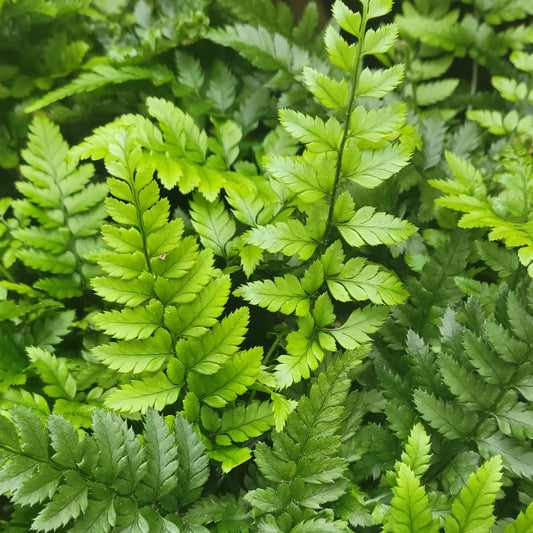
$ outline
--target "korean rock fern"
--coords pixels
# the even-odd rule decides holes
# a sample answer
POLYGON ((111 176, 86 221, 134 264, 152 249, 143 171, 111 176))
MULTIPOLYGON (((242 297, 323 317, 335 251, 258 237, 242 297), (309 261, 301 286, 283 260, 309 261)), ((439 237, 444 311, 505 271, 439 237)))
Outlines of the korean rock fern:
MULTIPOLYGON (((77 425, 90 425, 91 407, 86 402, 91 388, 97 380, 87 379, 90 373, 88 362, 79 357, 83 342, 65 345, 64 340, 70 333, 84 331, 84 320, 93 300, 89 279, 99 270, 89 257, 102 243, 98 236, 100 227, 105 217, 104 200, 108 186, 93 179, 95 170, 92 164, 77 165, 66 161, 69 149, 57 126, 44 116, 36 116, 31 123, 28 146, 21 154, 25 164, 20 167, 21 179, 15 183, 21 197, 9 203, 10 211, 3 218, 2 270, 0 312, 0 377, 2 382, 0 407, 6 408, 12 405, 27 405, 44 418, 52 409, 67 416, 77 425), (31 393, 26 387, 27 380, 34 384, 31 393)), ((93 400, 100 395, 95 391, 92 395, 93 400)), ((84 340, 90 345, 90 334, 84 340)))
POLYGON ((159 414, 151 410, 145 414, 143 435, 136 435, 119 415, 103 411, 96 411, 93 418, 93 432, 80 437, 70 423, 59 415, 52 415, 45 425, 30 411, 21 407, 11 409, 10 419, 0 415, 0 494, 10 494, 15 505, 12 522, 13 531, 66 531, 83 533, 116 531, 141 533, 155 531, 179 533, 178 511, 197 499, 208 476, 208 459, 203 453, 205 449, 190 425, 180 416, 172 417, 168 425, 159 414))
POLYGON ((533 79, 533 55, 520 51, 514 51, 509 59, 517 69, 515 79, 494 75, 492 82, 508 106, 507 112, 487 110, 469 110, 467 117, 477 122, 491 133, 502 138, 491 147, 496 157, 481 159, 478 164, 479 168, 472 162, 463 159, 450 152, 446 157, 454 179, 433 179, 430 184, 444 193, 436 202, 440 205, 462 213, 458 226, 466 228, 489 228, 488 239, 502 241, 507 247, 517 248, 520 261, 533 276, 533 234, 531 230, 531 208, 533 201, 533 161, 530 153, 533 142, 533 115, 531 111, 533 79))
POLYGON ((284 350, 275 366, 277 384, 283 388, 308 377, 327 353, 339 349, 352 349, 365 342, 387 317, 385 306, 405 301, 407 294, 397 277, 386 268, 370 261, 360 252, 363 247, 393 244, 407 239, 415 230, 413 224, 360 202, 359 191, 377 187, 408 164, 412 152, 402 136, 406 112, 405 104, 382 105, 379 99, 391 92, 402 80, 403 66, 372 70, 364 61, 374 55, 386 52, 395 42, 397 31, 395 25, 384 25, 376 29, 368 29, 369 21, 386 14, 391 8, 390 1, 362 1, 362 13, 355 13, 339 0, 333 7, 333 15, 337 23, 355 42, 350 45, 333 25, 326 30, 325 43, 331 64, 328 74, 309 67, 304 68, 303 77, 307 88, 326 110, 327 118, 307 115, 291 109, 281 109, 280 120, 285 129, 305 146, 301 156, 266 156, 265 163, 272 186, 284 208, 270 224, 255 225, 243 238, 249 244, 270 253, 294 257, 292 273, 269 280, 252 281, 238 288, 236 294, 254 304, 295 317, 296 328, 288 334, 284 350), (357 308, 349 313, 339 310, 341 302, 352 302, 357 308))
POLYGON ((201 429, 210 454, 223 463, 223 468, 229 469, 250 457, 250 449, 236 445, 260 434, 273 424, 273 412, 268 402, 259 400, 241 403, 235 401, 253 386, 261 372, 262 348, 241 349, 249 319, 248 308, 242 307, 220 319, 230 292, 230 278, 214 267, 212 251, 199 251, 195 238, 183 236, 184 224, 180 218, 169 220, 169 201, 160 197, 159 188, 153 177, 152 163, 137 143, 133 126, 126 127, 119 122, 103 128, 94 136, 92 146, 100 139, 106 139, 107 150, 96 155, 103 158, 110 176, 107 181, 110 192, 105 204, 113 223, 102 226, 102 236, 107 245, 98 255, 97 260, 105 275, 93 278, 92 284, 97 294, 120 308, 102 312, 93 319, 97 327, 114 338, 112 342, 95 347, 93 354, 112 369, 124 374, 124 383, 107 398, 105 405, 127 415, 145 412, 147 408, 182 410, 187 418, 201 429), (216 412, 223 407, 225 413, 216 412))
POLYGON ((93 164, 78 165, 65 161, 69 148, 59 132, 59 128, 44 117, 36 116, 32 122, 28 147, 21 153, 27 163, 21 167, 21 173, 26 179, 17 182, 16 186, 24 198, 13 203, 13 208, 19 219, 19 227, 12 230, 13 242, 13 256, 32 269, 50 274, 50 277, 42 277, 34 283, 33 288, 58 299, 81 296, 95 270, 85 257, 98 246, 96 237, 105 216, 103 201, 108 191, 105 183, 90 183, 94 173, 93 164))
POLYGON ((301 399, 296 410, 289 417, 283 433, 273 433, 272 448, 261 442, 255 450, 255 459, 264 480, 259 483, 260 488, 250 491, 245 498, 253 507, 253 511, 259 531, 326 531, 337 532, 346 531, 347 524, 342 520, 336 520, 327 506, 351 490, 347 477, 348 461, 339 455, 342 439, 342 416, 350 385, 349 372, 358 364, 366 349, 361 347, 359 350, 347 351, 337 358, 330 361, 311 386, 309 396, 301 399))
MULTIPOLYGON (((444 491, 455 494, 465 480, 460 471, 471 470, 480 464, 481 459, 490 460, 500 455, 508 481, 504 492, 508 495, 521 488, 529 492, 530 462, 533 457, 531 447, 531 359, 527 348, 531 333, 531 284, 526 273, 514 291, 503 282, 494 301, 482 305, 474 298, 461 302, 461 291, 452 277, 447 279, 439 273, 437 265, 444 257, 426 263, 423 284, 410 286, 414 303, 401 306, 394 318, 382 331, 383 337, 377 344, 379 354, 375 360, 376 371, 387 400, 385 407, 391 430, 401 439, 405 439, 416 422, 422 420, 432 432, 432 441, 438 453, 426 475, 426 479, 436 479, 444 491), (436 309, 433 316, 425 315, 425 325, 421 311, 433 297, 436 305, 444 295, 448 308, 436 309), (423 286, 436 290, 435 294, 428 294, 423 286), (426 276, 433 271, 434 282, 426 276)), ((457 267, 462 263, 464 268, 468 254, 464 238, 446 246, 448 257, 457 267)), ((507 517, 520 510, 517 505, 507 508, 507 517)))

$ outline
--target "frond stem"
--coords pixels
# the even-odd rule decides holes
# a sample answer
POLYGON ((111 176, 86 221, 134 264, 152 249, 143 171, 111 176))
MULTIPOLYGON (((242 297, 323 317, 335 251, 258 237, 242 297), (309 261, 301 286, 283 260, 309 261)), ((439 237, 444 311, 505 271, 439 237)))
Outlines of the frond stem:
POLYGON ((326 248, 331 230, 333 215, 338 188, 340 184, 342 171, 342 159, 346 142, 349 137, 350 125, 350 119, 355 102, 363 64, 363 53, 366 29, 368 11, 368 7, 363 2, 363 11, 361 19, 360 32, 360 38, 357 47, 356 55, 353 73, 351 81, 351 90, 347 105, 343 135, 341 141, 341 143, 337 151, 338 157, 336 165, 334 182, 330 197, 330 203, 325 232, 323 237, 322 246, 326 248))

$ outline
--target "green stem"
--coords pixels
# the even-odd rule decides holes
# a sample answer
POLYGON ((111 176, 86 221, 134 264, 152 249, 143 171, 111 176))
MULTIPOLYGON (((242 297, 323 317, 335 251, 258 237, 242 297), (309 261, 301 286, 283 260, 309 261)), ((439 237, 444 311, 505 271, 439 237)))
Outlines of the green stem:
POLYGON ((4 278, 13 283, 16 283, 16 281, 14 277, 11 274, 4 266, 0 264, 0 273, 4 278))
POLYGON ((478 82, 479 66, 477 62, 473 63, 472 75, 470 92, 473 96, 475 93, 476 95, 478 82))
POLYGON ((268 367, 268 363, 272 355, 281 341, 282 338, 285 338, 281 335, 276 335, 274 342, 273 342, 265 356, 263 360, 263 365, 268 367))
POLYGON ((338 157, 336 165, 334 182, 330 197, 331 198, 324 236, 323 237, 322 247, 328 246, 328 240, 331 230, 335 202, 342 175, 342 159, 346 143, 349 136, 351 115, 355 102, 361 74, 363 62, 363 52, 366 29, 368 9, 365 3, 363 3, 363 10, 360 31, 360 38, 358 43, 351 84, 351 90, 347 105, 343 135, 340 146, 338 150, 338 157))

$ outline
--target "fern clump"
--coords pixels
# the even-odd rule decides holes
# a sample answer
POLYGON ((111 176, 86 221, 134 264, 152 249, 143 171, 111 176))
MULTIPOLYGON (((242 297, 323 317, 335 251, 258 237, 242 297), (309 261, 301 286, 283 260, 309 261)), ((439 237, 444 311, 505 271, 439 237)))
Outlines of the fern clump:
POLYGON ((329 21, 324 15, 325 0, 310 1, 301 12, 274 0, 0 0, 0 48, 7 53, 0 70, 0 167, 11 167, 0 185, 0 529, 18 532, 253 533, 357 532, 362 533, 515 533, 533 530, 532 382, 533 304, 531 221, 532 105, 531 7, 523 0, 432 0, 333 2, 329 21), (17 150, 30 127, 27 149, 17 150))
POLYGON ((18 526, 37 531, 55 531, 69 525, 69 531, 84 533, 90 531, 181 531, 176 524, 176 513, 198 498, 208 477, 208 461, 204 453, 205 449, 190 425, 179 415, 167 423, 159 414, 151 410, 145 414, 143 435, 138 435, 116 414, 105 411, 96 411, 93 418, 93 432, 80 437, 67 420, 57 415, 50 416, 45 427, 32 411, 16 406, 10 413, 10 419, 0 415, 1 432, 0 437, 0 493, 10 495, 15 505, 14 518, 18 526))
POLYGON ((385 410, 395 433, 402 438, 408 434, 410 425, 421 419, 434 430, 432 440, 438 444, 440 452, 438 460, 434 459, 434 469, 445 472, 442 482, 448 490, 454 490, 461 478, 459 465, 476 466, 481 458, 488 460, 499 454, 507 475, 517 484, 531 476, 530 468, 521 460, 531 456, 530 435, 529 365, 526 346, 528 342, 527 325, 530 321, 531 309, 519 292, 531 293, 530 283, 525 283, 515 292, 503 288, 489 315, 474 298, 454 310, 448 308, 442 316, 438 335, 434 329, 422 329, 421 333, 392 326, 387 335, 388 348, 382 346, 377 363, 378 375, 389 401, 385 410), (394 361, 398 348, 405 351, 405 359, 399 363, 394 361), (405 377, 400 379, 400 370, 405 377))
POLYGON ((6 245, 2 251, 3 278, 0 282, 3 293, 0 316, 0 348, 5 355, 0 362, 0 373, 3 383, 0 404, 4 409, 16 404, 30 407, 44 419, 52 410, 68 417, 76 425, 89 426, 93 408, 102 393, 90 390, 96 381, 109 379, 102 375, 91 380, 88 362, 80 357, 81 344, 68 347, 66 339, 74 330, 85 331, 84 320, 92 299, 88 280, 99 271, 90 256, 103 244, 97 235, 105 217, 104 199, 107 194, 107 185, 94 179, 95 170, 92 164, 79 165, 66 161, 70 150, 58 127, 45 117, 36 116, 31 123, 28 146, 21 154, 26 163, 20 167, 22 178, 15 184, 21 197, 9 203, 11 216, 3 215, 3 224, 6 245), (27 380, 36 384, 31 393, 25 387, 27 380))
MULTIPOLYGON (((413 427, 400 462, 396 463, 394 471, 389 472, 389 479, 393 485, 393 498, 384 520, 383 531, 398 532, 438 533, 440 531, 447 533, 462 531, 491 531, 496 521, 494 514, 495 502, 498 498, 502 487, 502 460, 497 455, 487 461, 475 472, 470 475, 466 484, 454 499, 432 492, 427 492, 421 480, 429 468, 431 457, 428 437, 422 425, 418 424, 413 427), (443 500, 447 502, 444 511, 443 500)), ((516 520, 508 524, 504 531, 508 533, 515 531, 522 531, 528 520, 521 512, 516 520)))

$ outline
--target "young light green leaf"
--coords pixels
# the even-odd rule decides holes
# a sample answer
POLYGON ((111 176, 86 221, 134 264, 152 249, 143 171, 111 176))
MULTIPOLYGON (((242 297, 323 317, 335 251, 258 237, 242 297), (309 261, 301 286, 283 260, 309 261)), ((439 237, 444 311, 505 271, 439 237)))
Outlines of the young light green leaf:
POLYGON ((394 496, 391 503, 391 507, 388 513, 385 517, 383 531, 395 533, 438 533, 439 529, 438 521, 433 518, 427 495, 424 488, 412 470, 405 463, 400 463, 394 491, 394 496))
POLYGON ((370 28, 365 34, 364 40, 363 55, 381 54, 387 52, 392 46, 396 40, 398 35, 398 27, 394 24, 388 24, 382 26, 375 30, 370 28))
POLYGON ((131 372, 135 373, 148 372, 156 372, 160 370, 173 353, 170 336, 168 332, 162 329, 158 329, 153 336, 143 340, 123 341, 99 345, 93 349, 93 354, 110 368, 124 373, 131 372))
POLYGON ((454 501, 452 505, 452 515, 447 516, 444 525, 445 533, 474 533, 480 531, 489 531, 496 521, 493 513, 496 496, 501 487, 502 469, 502 462, 501 457, 495 456, 481 466, 477 472, 470 475, 467 486, 462 489, 460 495, 454 501))
POLYGON ((249 319, 249 310, 245 307, 241 307, 223 319, 204 335, 198 338, 183 338, 178 341, 175 348, 176 356, 185 368, 203 375, 214 374, 225 364, 228 359, 238 351, 240 345, 244 340, 249 319))
POLYGON ((349 96, 349 87, 347 82, 343 79, 339 81, 335 80, 311 67, 306 66, 303 71, 303 75, 305 83, 308 88, 313 95, 318 98, 323 105, 329 108, 341 111, 345 109, 349 96))
POLYGON ((303 316, 309 312, 310 299, 311 297, 305 290, 297 277, 291 274, 281 277, 277 277, 272 280, 258 281, 252 282, 242 286, 237 289, 234 294, 243 298, 254 305, 258 305, 267 309, 273 312, 280 311, 285 314, 290 314, 294 313, 298 316, 303 316))
POLYGON ((288 109, 281 109, 279 112, 280 122, 291 135, 303 143, 307 144, 307 149, 313 152, 324 152, 337 150, 342 137, 343 131, 342 125, 332 116, 325 122, 318 117, 313 117, 288 109))
POLYGON ((393 2, 392 0, 362 0, 362 2, 368 6, 368 18, 375 18, 383 16, 390 12, 392 8, 393 2))
POLYGON ((352 299, 360 301, 369 300, 373 303, 380 304, 394 305, 405 301, 408 295, 398 278, 394 274, 381 270, 377 265, 369 264, 362 258, 352 258, 346 264, 337 265, 341 268, 338 273, 327 275, 326 282, 331 295, 338 301, 348 301, 352 299))
POLYGON ((342 236, 348 244, 354 247, 358 247, 367 244, 373 246, 381 244, 389 245, 406 240, 410 236, 417 230, 410 222, 395 217, 389 214, 381 212, 375 212, 374 208, 370 206, 366 206, 357 210, 351 219, 345 223, 336 225, 342 236))
POLYGON ((525 512, 520 512, 515 521, 507 526, 503 533, 529 533, 533 524, 533 503, 530 503, 527 508, 525 512))
POLYGON ((236 397, 244 393, 255 381, 258 375, 262 357, 262 348, 256 347, 236 354, 225 363, 216 374, 208 375, 203 375, 195 373, 189 374, 188 381, 189 387, 198 397, 203 402, 212 407, 224 407, 227 403, 236 399, 236 397))
POLYGON ((341 346, 346 349, 352 350, 364 343, 370 341, 369 335, 376 332, 386 319, 388 315, 388 310, 383 307, 377 307, 369 305, 366 307, 353 311, 342 326, 331 328, 330 333, 341 346))
POLYGON ((297 254, 302 260, 306 260, 310 258, 319 244, 319 240, 320 236, 312 234, 309 228, 296 219, 292 219, 287 222, 283 222, 275 224, 270 224, 256 228, 249 232, 245 237, 246 241, 274 253, 281 252, 285 255, 290 256, 297 254))
POLYGON ((232 239, 236 231, 236 225, 233 219, 225 208, 223 203, 219 198, 213 202, 208 202, 202 195, 196 194, 191 202, 191 212, 192 223, 198 234, 204 246, 212 249, 215 254, 223 257, 227 257, 232 246, 232 239))
POLYGON ((351 158, 349 157, 343 157, 342 164, 342 169, 344 177, 365 188, 374 188, 398 172, 408 164, 411 157, 411 151, 400 145, 389 145, 383 148, 374 150, 366 150, 360 153, 360 157, 351 158))
POLYGON ((93 319, 95 324, 107 334, 123 340, 141 339, 145 339, 152 335, 160 326, 163 316, 163 306, 159 301, 153 300, 146 306, 142 307, 138 307, 131 309, 127 308, 121 311, 110 311, 102 312, 93 319))
POLYGON ((399 64, 387 69, 373 70, 365 67, 361 73, 359 84, 357 91, 357 97, 376 98, 381 98, 389 93, 401 83, 404 75, 404 69, 403 65, 399 64))
POLYGON ((178 306, 167 306, 165 310, 165 325, 178 337, 200 337, 218 322, 218 318, 224 310, 224 306, 228 299, 230 290, 230 277, 225 275, 214 279, 203 289, 191 303, 185 304, 178 306))
POLYGON ((44 388, 44 392, 52 397, 69 399, 73 400, 77 392, 77 387, 76 382, 69 371, 64 358, 59 358, 47 351, 37 347, 27 347, 27 353, 34 366, 37 368, 42 379, 46 384, 44 388))
POLYGON ((139 412, 143 413, 151 407, 161 411, 167 405, 174 403, 178 398, 182 386, 172 383, 163 372, 154 375, 145 377, 142 381, 134 379, 131 383, 122 385, 108 396, 105 402, 105 406, 125 414, 139 412))
POLYGON ((341 28, 359 39, 361 36, 361 13, 355 13, 350 9, 347 6, 343 1, 337 0, 332 7, 332 15, 341 28))
MULTIPOLYGON (((348 44, 331 25, 326 28, 324 36, 325 45, 331 62, 335 65, 346 71, 351 72, 354 68, 356 57, 356 49, 354 44, 348 44)), ((338 4, 343 4, 339 0, 338 4)))
POLYGON ((409 467, 415 476, 420 477, 428 470, 431 457, 430 450, 430 439, 421 423, 417 423, 412 429, 403 453, 401 457, 402 463, 409 467))
POLYGON ((217 435, 224 436, 228 436, 232 441, 237 443, 246 441, 251 438, 257 437, 270 429, 274 423, 273 411, 270 402, 262 402, 254 401, 246 405, 241 405, 231 408, 228 407, 223 410, 221 425, 217 435))

